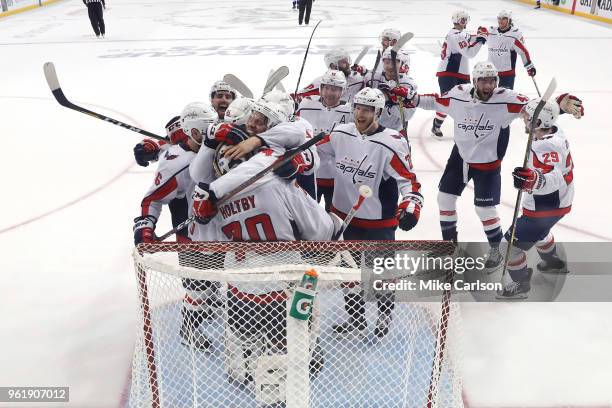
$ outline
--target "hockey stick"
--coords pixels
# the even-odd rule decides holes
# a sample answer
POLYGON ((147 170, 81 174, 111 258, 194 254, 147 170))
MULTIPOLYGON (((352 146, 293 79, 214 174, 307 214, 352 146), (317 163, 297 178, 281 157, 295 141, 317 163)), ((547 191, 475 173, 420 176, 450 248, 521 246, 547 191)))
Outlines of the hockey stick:
POLYGON ((322 21, 321 19, 315 26, 312 31, 304 56, 297 82, 294 95, 297 98, 299 87, 299 83, 300 83, 303 72, 308 54, 310 45, 315 32, 317 28, 322 21))
MULTIPOLYGON (((536 128, 539 115, 547 101, 556 90, 557 82, 555 78, 553 78, 537 106, 530 123, 529 136, 522 167, 527 167, 528 161, 530 156, 533 139, 536 128)), ((511 238, 508 244, 508 248, 505 255, 502 276, 503 277, 506 273, 512 247, 514 242, 516 229, 516 224, 523 191, 519 189, 517 194, 512 221, 511 234, 511 238)))
MULTIPOLYGON (((217 207, 223 204, 240 192, 279 167, 285 164, 291 160, 296 156, 314 145, 320 141, 325 137, 325 133, 321 132, 298 147, 289 155, 278 158, 276 161, 234 188, 216 202, 217 207)), ((183 229, 195 221, 195 216, 192 216, 173 229, 157 238, 159 241, 163 241, 171 235, 183 229)))
POLYGON ((350 223, 361 206, 365 199, 371 197, 373 193, 371 188, 366 185, 361 185, 359 188, 359 197, 346 216, 340 229, 333 235, 332 240, 338 240, 350 223))
POLYGON ((244 82, 234 75, 230 73, 231 74, 227 74, 223 77, 223 81, 227 83, 235 89, 242 95, 247 98, 253 98, 253 93, 244 82))
POLYGON ((94 112, 74 104, 68 100, 61 89, 54 65, 52 62, 46 62, 43 66, 45 77, 49 87, 53 95, 59 104, 67 108, 89 115, 93 117, 119 126, 154 139, 167 141, 168 139, 139 128, 109 117, 105 115, 94 112))
POLYGON ((535 79, 535 76, 533 76, 531 77, 537 92, 539 98, 540 96, 541 98, 541 94, 538 86, 535 79))
MULTIPOLYGON (((413 38, 413 33, 408 33, 404 34, 392 48, 391 51, 391 55, 394 73, 396 82, 396 86, 400 86, 399 72, 396 59, 397 53, 409 40, 413 38)), ((404 97, 398 97, 401 124, 404 132, 404 137, 407 143, 409 143, 407 135, 407 125, 405 121, 404 101, 404 97)))
MULTIPOLYGON (((275 87, 274 89, 279 90, 283 92, 286 92, 286 90, 282 84, 282 82, 278 82, 275 87)), ((275 71, 271 69, 268 75, 268 77, 267 81, 269 81, 271 76, 274 72, 275 71)))
POLYGON ((358 65, 365 55, 366 55, 370 48, 369 46, 364 46, 361 51, 356 58, 353 64, 354 65, 358 65))
POLYGON ((264 87, 263 92, 264 95, 273 90, 284 78, 288 76, 290 70, 285 66, 281 66, 269 76, 264 87))

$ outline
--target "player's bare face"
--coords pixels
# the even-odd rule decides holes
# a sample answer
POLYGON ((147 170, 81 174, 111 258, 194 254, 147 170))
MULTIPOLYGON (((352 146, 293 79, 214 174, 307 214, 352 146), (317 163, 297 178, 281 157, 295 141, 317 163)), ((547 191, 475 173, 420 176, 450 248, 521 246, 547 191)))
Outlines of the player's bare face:
POLYGON ((188 144, 192 151, 193 151, 197 152, 199 149, 202 143, 202 136, 201 132, 197 129, 193 128, 195 129, 191 129, 191 135, 188 139, 188 144))
POLYGON ((395 76, 393 68, 393 60, 389 58, 385 58, 384 60, 383 58, 383 68, 385 72, 387 79, 393 79, 395 76))
POLYGON ((365 134, 377 125, 376 121, 376 117, 375 108, 372 106, 363 105, 359 104, 355 104, 353 111, 354 111, 354 122, 358 131, 362 134, 365 134))
POLYGON ((507 18, 498 18, 498 26, 501 31, 506 30, 509 26, 509 19, 507 18))
POLYGON ((234 99, 233 94, 228 91, 216 91, 211 99, 211 103, 213 107, 217 112, 220 119, 223 119, 226 110, 231 103, 234 99))
POLYGON ((496 87, 497 83, 497 77, 493 78, 478 78, 476 85, 476 90, 478 98, 483 101, 487 101, 492 96, 493 92, 496 87))
POLYGON ((323 84, 321 87, 321 101, 324 106, 328 108, 337 107, 340 103, 340 99, 343 92, 342 88, 333 85, 323 84))
POLYGON ((247 132, 252 136, 257 135, 266 131, 268 127, 267 128, 268 119, 264 115, 259 112, 252 112, 248 119, 246 127, 247 127, 247 132))

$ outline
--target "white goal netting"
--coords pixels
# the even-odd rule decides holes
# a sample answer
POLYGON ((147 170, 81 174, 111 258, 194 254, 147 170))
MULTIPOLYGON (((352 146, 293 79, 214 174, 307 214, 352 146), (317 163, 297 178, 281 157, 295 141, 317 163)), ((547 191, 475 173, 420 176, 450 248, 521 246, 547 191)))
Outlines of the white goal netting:
POLYGON ((462 387, 458 371, 461 322, 458 307, 447 292, 432 301, 404 302, 392 291, 364 298, 362 277, 370 271, 374 257, 392 257, 399 253, 420 254, 439 250, 446 244, 423 241, 342 241, 336 242, 166 243, 139 245, 134 252, 140 304, 140 322, 133 363, 129 407, 194 407, 237 408, 256 407, 319 408, 356 407, 397 408, 462 407, 462 387), (319 275, 310 318, 297 320, 290 311, 294 294, 305 272, 312 269, 319 275))

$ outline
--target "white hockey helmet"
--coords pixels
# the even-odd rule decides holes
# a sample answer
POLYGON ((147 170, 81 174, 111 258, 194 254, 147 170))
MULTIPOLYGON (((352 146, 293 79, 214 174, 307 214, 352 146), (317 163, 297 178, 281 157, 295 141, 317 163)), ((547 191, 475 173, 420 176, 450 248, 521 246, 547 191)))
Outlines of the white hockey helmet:
POLYGON ((365 87, 354 96, 352 103, 352 107, 358 104, 360 105, 371 106, 375 108, 375 112, 379 115, 381 114, 386 102, 386 98, 381 90, 374 88, 365 87))
POLYGON ((380 33, 379 37, 379 41, 381 41, 382 43, 383 38, 387 38, 390 40, 399 40, 401 36, 401 31, 393 28, 386 28, 380 33))
POLYGON ((252 153, 248 153, 248 154, 238 159, 234 159, 226 158, 225 155, 228 149, 233 146, 225 143, 220 143, 217 147, 215 151, 213 162, 213 168, 216 176, 221 177, 235 167, 248 160, 252 155, 252 153))
MULTIPOLYGON (((560 109, 556 101, 552 101, 548 100, 545 104, 538 117, 538 122, 536 125, 536 129, 548 129, 554 126, 560 113, 560 109)), ((524 106, 522 111, 528 116, 529 121, 531 121, 535 112, 537 106, 541 100, 541 98, 537 98, 531 100, 524 106)))
POLYGON ((275 89, 263 95, 261 99, 262 100, 280 105, 283 109, 288 120, 294 114, 295 108, 295 103, 291 95, 286 92, 276 89, 275 89))
POLYGON ((512 19, 512 11, 510 10, 502 10, 498 13, 497 17, 498 19, 507 18, 511 23, 512 19))
POLYGON ((344 91, 347 87, 347 82, 346 77, 342 71, 330 69, 321 77, 320 86, 324 85, 328 85, 335 86, 340 88, 344 91))
MULTIPOLYGON (((399 49, 397 53, 396 60, 400 62, 401 67, 409 67, 410 65, 410 55, 408 51, 408 50, 401 48, 403 49, 399 49)), ((383 52, 382 57, 382 59, 391 59, 391 47, 389 47, 383 52)))
POLYGON ((474 67, 472 71, 472 78, 475 86, 479 78, 493 78, 493 77, 497 79, 498 75, 498 72, 494 64, 488 61, 479 61, 474 67))
POLYGON ((233 101, 228 107, 225 113, 223 121, 226 123, 229 123, 237 125, 241 125, 246 124, 247 120, 250 115, 252 110, 253 100, 249 98, 238 98, 233 101))
POLYGON ((289 117, 288 117, 286 108, 277 103, 267 101, 262 98, 254 103, 252 109, 253 112, 257 112, 261 114, 267 118, 267 128, 269 129, 281 123, 288 121, 289 117))
POLYGON ((333 48, 327 52, 324 56, 324 60, 327 68, 329 69, 331 64, 338 66, 339 61, 346 59, 350 66, 352 61, 349 53, 343 48, 333 48))
POLYGON ((181 127, 184 133, 197 144, 202 144, 194 140, 192 134, 192 129, 196 129, 203 135, 206 131, 209 125, 214 123, 219 120, 217 113, 210 105, 200 102, 191 102, 181 111, 180 120, 181 127))
POLYGON ((225 91, 230 92, 233 96, 234 100, 235 99, 237 94, 235 89, 230 86, 227 82, 221 80, 214 82, 213 85, 212 84, 209 95, 211 99, 215 96, 213 95, 218 91, 225 91))
POLYGON ((470 17, 466 10, 457 10, 459 11, 455 11, 452 15, 452 22, 455 24, 462 24, 462 20, 465 20, 465 24, 469 23, 470 17))

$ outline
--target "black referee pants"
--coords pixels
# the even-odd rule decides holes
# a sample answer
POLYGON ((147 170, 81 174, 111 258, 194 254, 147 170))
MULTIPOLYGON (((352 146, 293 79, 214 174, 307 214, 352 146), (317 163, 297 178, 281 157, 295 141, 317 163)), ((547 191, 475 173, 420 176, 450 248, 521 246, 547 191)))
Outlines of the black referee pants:
POLYGON ((88 15, 93 29, 96 35, 97 36, 105 34, 105 26, 103 16, 103 10, 101 2, 95 2, 87 4, 88 11, 88 15))
POLYGON ((307 24, 309 24, 310 17, 312 5, 313 0, 300 0, 299 5, 299 24, 301 25, 303 21, 307 24))

